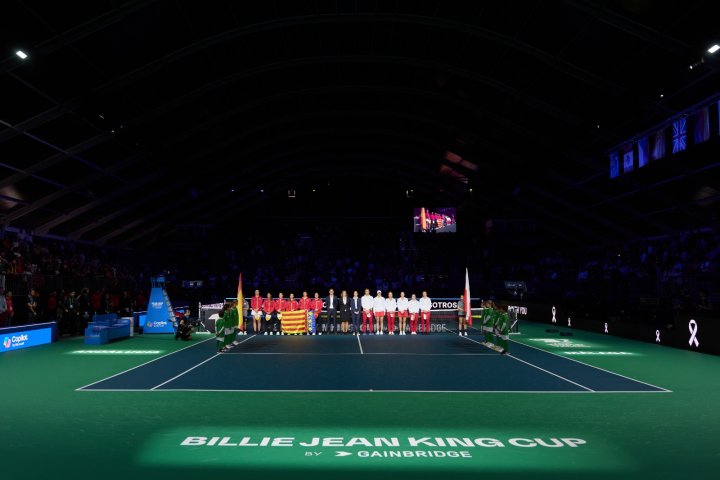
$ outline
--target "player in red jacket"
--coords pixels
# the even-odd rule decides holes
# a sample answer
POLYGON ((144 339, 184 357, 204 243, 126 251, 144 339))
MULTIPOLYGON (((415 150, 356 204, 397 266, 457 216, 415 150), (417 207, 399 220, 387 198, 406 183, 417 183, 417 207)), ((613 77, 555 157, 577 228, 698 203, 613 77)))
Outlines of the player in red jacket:
MULTIPOLYGON (((323 299, 319 298, 319 294, 320 293, 316 292, 313 299, 311 299, 311 308, 314 312, 314 316, 316 320, 316 329, 314 329, 318 332, 318 336, 322 334, 320 320, 323 307, 323 299)), ((312 332, 312 335, 315 335, 315 332, 312 332)))
POLYGON ((260 295, 260 291, 255 289, 255 294, 250 300, 251 316, 253 320, 253 332, 258 335, 262 329, 262 319, 263 315, 262 311, 263 303, 263 299, 260 295))
POLYGON ((282 292, 279 292, 278 298, 275 302, 276 315, 276 319, 273 326, 277 328, 277 335, 283 335, 281 324, 282 320, 282 312, 285 312, 289 310, 289 306, 288 302, 284 297, 282 292))
POLYGON ((298 303, 298 307, 300 310, 304 310, 308 311, 312 309, 311 303, 312 301, 313 300, 308 297, 308 295, 307 291, 304 291, 302 296, 299 300, 298 303))
POLYGON ((299 310, 299 304, 298 300, 295 299, 294 294, 291 293, 287 302, 288 306, 287 311, 294 311, 299 310))
POLYGON ((272 297, 271 293, 267 293, 267 297, 264 301, 262 306, 264 321, 264 331, 263 335, 268 335, 268 331, 273 335, 272 328, 272 324, 274 324, 274 317, 276 320, 276 313, 275 302, 272 297))

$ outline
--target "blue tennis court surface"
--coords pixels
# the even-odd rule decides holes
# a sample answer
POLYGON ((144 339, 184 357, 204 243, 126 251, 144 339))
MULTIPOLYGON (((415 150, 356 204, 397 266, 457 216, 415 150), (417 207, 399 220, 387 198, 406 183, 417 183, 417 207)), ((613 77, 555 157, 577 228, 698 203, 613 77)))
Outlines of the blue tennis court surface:
POLYGON ((531 392, 552 393, 575 392, 664 392, 668 390, 516 342, 511 345, 511 354, 502 355, 482 345, 479 338, 448 335, 423 336, 257 336, 239 337, 241 343, 229 352, 220 354, 216 353, 214 338, 198 342, 184 349, 83 387, 77 390, 170 391, 372 391, 435 392, 531 392))

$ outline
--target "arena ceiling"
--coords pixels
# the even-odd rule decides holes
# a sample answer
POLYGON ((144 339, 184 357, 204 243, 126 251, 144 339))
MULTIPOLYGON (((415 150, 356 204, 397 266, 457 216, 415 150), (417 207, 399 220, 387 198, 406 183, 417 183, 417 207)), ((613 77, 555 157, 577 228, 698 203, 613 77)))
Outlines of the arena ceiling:
POLYGON ((606 149, 718 91, 718 62, 706 49, 720 38, 712 1, 533 1, 379 0, 137 1, 101 0, 79 3, 10 0, 1 6, 0 103, 0 225, 107 245, 146 246, 176 232, 179 224, 239 224, 238 218, 305 216, 311 221, 321 215, 394 216, 413 204, 458 205, 479 223, 486 218, 528 218, 578 242, 607 237, 626 239, 703 223, 713 214, 701 200, 716 196, 711 171, 674 165, 610 185, 606 149), (28 53, 24 61, 14 54, 18 49, 28 53))

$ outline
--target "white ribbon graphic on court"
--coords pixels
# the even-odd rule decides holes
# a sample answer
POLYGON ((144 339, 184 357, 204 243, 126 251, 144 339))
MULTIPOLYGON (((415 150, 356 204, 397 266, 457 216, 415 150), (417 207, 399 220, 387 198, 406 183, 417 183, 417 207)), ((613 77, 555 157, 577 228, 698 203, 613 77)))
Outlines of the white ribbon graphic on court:
POLYGON ((571 327, 571 319, 572 318, 568 317, 568 327, 571 327))
POLYGON ((604 333, 609 333, 608 330, 608 323, 604 323, 604 333))
POLYGON ((556 309, 554 305, 552 308, 552 323, 556 323, 557 322, 556 317, 556 309))
POLYGON ((656 330, 656 337, 655 341, 657 342, 661 342, 660 335, 660 331, 658 330, 656 330))
POLYGON ((689 322, 689 331, 691 335, 689 341, 689 345, 691 346, 694 344, 695 347, 699 347, 699 342, 697 338, 696 338, 698 327, 696 322, 693 318, 689 322))

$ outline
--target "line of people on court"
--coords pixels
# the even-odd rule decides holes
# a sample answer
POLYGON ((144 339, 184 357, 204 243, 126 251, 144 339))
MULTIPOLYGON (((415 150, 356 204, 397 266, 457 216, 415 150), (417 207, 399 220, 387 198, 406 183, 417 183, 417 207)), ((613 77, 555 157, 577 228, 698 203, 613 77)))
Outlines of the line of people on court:
MULTIPOLYGON (((408 329, 411 335, 430 333, 430 322, 432 301, 424 290, 420 299, 414 294, 408 299, 402 291, 397 299, 390 291, 386 299, 378 289, 375 297, 371 296, 369 289, 365 289, 363 297, 359 297, 358 291, 353 291, 353 296, 349 297, 347 291, 343 290, 339 297, 335 295, 334 289, 330 289, 327 297, 321 299, 317 291, 311 299, 307 291, 303 292, 302 297, 297 300, 292 293, 287 300, 281 292, 275 300, 269 292, 264 299, 260 294, 259 290, 255 290, 254 296, 249 300, 249 315, 252 320, 253 331, 258 334, 269 335, 284 335, 281 324, 283 312, 299 310, 313 311, 316 319, 316 330, 310 335, 335 334, 355 335, 366 334, 384 335, 386 330, 388 335, 396 335, 396 318, 398 322, 398 335, 405 335, 408 329), (384 324, 387 317, 387 330, 384 324), (418 321, 421 325, 418 331, 418 321)), ((241 331, 245 331, 244 325, 240 325, 241 331)))
MULTIPOLYGON (((418 334, 418 320, 420 320, 420 334, 429 334, 432 302, 424 290, 419 300, 414 293, 409 300, 402 291, 396 300, 390 291, 386 299, 378 289, 374 298, 370 294, 369 289, 365 289, 364 296, 360 298, 357 290, 350 299, 346 290, 342 291, 340 297, 335 297, 334 290, 330 288, 328 297, 321 299, 317 291, 312 299, 305 290, 299 300, 292 293, 287 300, 281 292, 275 300, 269 292, 266 298, 261 297, 259 290, 255 290, 254 296, 239 308, 236 299, 224 305, 216 325, 216 335, 218 339, 218 349, 225 351, 235 342, 236 327, 241 335, 247 335, 245 316, 253 320, 253 333, 267 335, 282 335, 282 313, 299 310, 313 311, 316 315, 316 329, 310 335, 335 334, 348 334, 350 330, 349 324, 352 319, 352 335, 366 334, 385 335, 384 320, 387 316, 387 335, 395 335, 395 318, 399 320, 398 335, 406 335, 409 320, 410 335, 418 334), (338 329, 338 317, 341 323, 338 329)), ((495 304, 492 300, 485 300, 480 310, 482 322, 481 329, 484 335, 484 346, 507 354, 510 324, 507 306, 495 304)), ((467 336, 468 323, 462 294, 458 302, 458 335, 467 336)))

